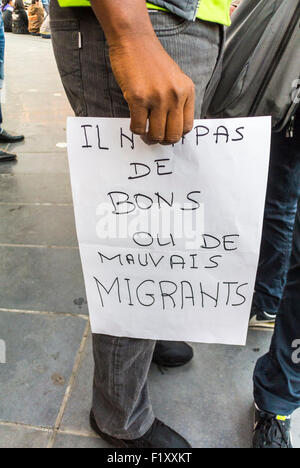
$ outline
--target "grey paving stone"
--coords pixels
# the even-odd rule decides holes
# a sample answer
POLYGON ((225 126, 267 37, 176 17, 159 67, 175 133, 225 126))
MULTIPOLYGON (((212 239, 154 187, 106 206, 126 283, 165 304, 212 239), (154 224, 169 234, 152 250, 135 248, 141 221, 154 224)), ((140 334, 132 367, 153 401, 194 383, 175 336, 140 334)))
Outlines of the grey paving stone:
MULTIPOLYGON (((248 448, 251 444, 252 418, 253 413, 252 384, 252 374, 257 358, 267 351, 271 336, 270 332, 258 332, 250 331, 246 348, 216 345, 194 344, 195 356, 193 362, 182 368, 163 370, 163 374, 155 365, 151 367, 149 378, 150 391, 154 409, 157 416, 175 429, 182 433, 192 443, 193 447, 208 448, 248 448)), ((88 417, 92 398, 92 385, 93 363, 90 340, 89 340, 79 372, 62 421, 62 430, 81 432, 88 434, 90 430, 88 417)), ((295 446, 300 448, 300 412, 294 415, 293 433, 295 446)))
POLYGON ((29 206, 15 204, 17 205, 0 205, 0 244, 18 244, 56 246, 78 246, 76 233, 73 206, 29 206))
POLYGON ((193 362, 182 368, 165 370, 162 376, 154 367, 150 370, 150 388, 155 412, 168 424, 187 437, 193 447, 208 448, 246 448, 250 446, 252 425, 252 373, 257 358, 267 350, 270 334, 250 332, 246 347, 238 347, 202 344, 194 346, 195 356, 193 362))
POLYGON ((67 204, 72 203, 72 199, 69 175, 56 173, 58 174, 0 174, 0 202, 29 203, 48 203, 67 204))
POLYGON ((26 135, 26 141, 20 145, 10 145, 8 149, 20 152, 54 152, 52 151, 63 152, 64 149, 55 147, 57 143, 66 141, 65 129, 66 125, 66 116, 73 114, 67 101, 57 70, 50 41, 26 36, 22 36, 22 51, 20 55, 20 38, 12 34, 8 34, 6 38, 6 101, 4 105, 5 127, 9 130, 26 135), (34 81, 31 73, 24 73, 24 70, 34 70, 34 81), (18 80, 13 79, 17 76, 22 78, 18 80), (55 97, 54 94, 61 94, 55 97))
MULTIPOLYGON (((13 75, 15 72, 21 79, 12 81, 8 79, 7 86, 10 96, 12 92, 16 94, 34 88, 45 92, 49 92, 60 89, 62 90, 62 86, 58 77, 56 66, 53 54, 51 41, 39 38, 28 36, 19 37, 13 34, 6 34, 6 46, 7 50, 6 57, 6 75, 13 75), (34 81, 31 73, 24 73, 24 69, 29 67, 34 70, 34 81), (23 54, 20 54, 20 42, 22 46, 23 54)), ((47 116, 46 109, 41 109, 42 112, 47 116)))
MULTIPOLYGON (((22 107, 18 109, 18 105, 14 104, 14 99, 10 98, 10 105, 14 105, 14 113, 10 116, 10 112, 7 112, 7 104, 3 106, 5 115, 5 121, 3 125, 8 132, 15 134, 21 134, 25 136, 25 140, 17 143, 12 143, 5 147, 10 151, 20 153, 29 153, 64 152, 65 148, 56 145, 60 143, 66 142, 66 119, 65 108, 63 113, 56 121, 45 119, 42 115, 40 110, 35 112, 30 101, 33 100, 37 101, 36 95, 29 98, 27 106, 22 99, 22 107), (19 114, 20 122, 17 126, 13 119, 17 111, 19 114), (30 108, 30 121, 28 121, 27 110, 22 110, 24 103, 26 108, 30 108)), ((51 99, 48 94, 45 98, 45 106, 51 105, 51 99)), ((41 104, 43 99, 39 96, 38 100, 41 104)), ((2 142, 1 147, 5 146, 2 142)))
POLYGON ((68 448, 72 448, 76 449, 81 448, 97 449, 102 448, 112 448, 108 444, 99 438, 91 437, 85 437, 65 434, 59 433, 56 438, 55 443, 53 448, 59 449, 68 448))
POLYGON ((0 164, 0 174, 55 174, 60 173, 69 174, 69 169, 68 165, 67 156, 65 153, 37 153, 33 154, 27 153, 18 153, 18 160, 15 162, 8 162, 0 164))
POLYGON ((14 422, 43 427, 53 427, 57 417, 73 368, 76 355, 79 349, 85 327, 86 321, 77 317, 47 316, 0 312, 0 334, 6 345, 6 364, 0 364, 0 393, 1 397, 0 412, 0 420, 6 422, 14 422))
MULTIPOLYGON (((19 94, 10 93, 9 99, 4 104, 5 122, 5 126, 9 131, 21 133, 25 136, 25 141, 23 146, 26 146, 26 138, 32 137, 36 138, 37 143, 39 137, 44 136, 48 137, 48 143, 50 143, 49 137, 60 135, 66 137, 66 115, 68 110, 66 98, 63 90, 60 100, 51 93, 42 91, 39 86, 34 94, 25 90, 22 96, 19 94), (13 122, 13 118, 17 113, 19 114, 17 124, 13 122), (46 112, 41 109, 45 106, 46 112), (11 107, 13 102, 14 108, 11 107), (30 115, 30 121, 28 118, 30 115)), ((35 149, 39 150, 44 147, 41 140, 35 149)), ((56 144, 57 140, 53 137, 52 144, 56 144)))
POLYGON ((86 298, 79 253, 77 249, 61 249, 4 247, 0 247, 0 282, 1 286, 0 295, 0 308, 71 313, 87 314, 86 298))
POLYGON ((0 449, 31 448, 46 448, 50 437, 50 432, 39 431, 34 429, 28 428, 24 428, 20 426, 11 426, 1 425, 0 428, 0 449))
POLYGON ((92 342, 91 335, 89 335, 83 355, 82 359, 82 363, 80 368, 69 400, 62 420, 61 429, 69 431, 82 432, 86 434, 94 434, 89 424, 89 417, 92 401, 93 364, 92 353, 92 342))
POLYGON ((65 152, 65 148, 57 146, 58 143, 66 143, 65 119, 64 115, 64 120, 59 126, 58 122, 54 127, 53 123, 39 124, 27 124, 23 123, 21 128, 15 128, 13 123, 8 120, 5 123, 5 128, 8 131, 12 131, 25 135, 25 140, 21 143, 13 143, 7 146, 8 150, 15 153, 32 153, 36 152, 38 153, 43 152, 43 153, 56 151, 58 152, 65 152))
MULTIPOLYGON (((246 347, 237 347, 217 345, 194 345, 195 357, 192 363, 180 369, 170 369, 165 371, 164 375, 160 375, 155 368, 151 369, 149 382, 155 412, 167 423, 186 436, 191 443, 193 447, 208 448, 248 448, 251 444, 251 434, 253 422, 252 374, 257 359, 268 350, 271 337, 271 332, 250 331, 246 347)), ((300 446, 300 439, 294 442, 300 446)), ((296 415, 295 420, 300 420, 296 415)))

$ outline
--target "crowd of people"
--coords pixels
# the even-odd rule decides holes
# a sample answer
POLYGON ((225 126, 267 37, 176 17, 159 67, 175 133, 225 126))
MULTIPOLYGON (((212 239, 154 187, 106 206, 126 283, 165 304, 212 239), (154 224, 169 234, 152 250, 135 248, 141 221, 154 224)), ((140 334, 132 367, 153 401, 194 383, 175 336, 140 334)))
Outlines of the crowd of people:
POLYGON ((31 4, 28 6, 24 4, 23 0, 3 0, 2 11, 5 32, 10 32, 16 34, 30 34, 34 36, 40 36, 43 38, 50 39, 49 18, 48 14, 49 10, 49 0, 31 0, 31 4))

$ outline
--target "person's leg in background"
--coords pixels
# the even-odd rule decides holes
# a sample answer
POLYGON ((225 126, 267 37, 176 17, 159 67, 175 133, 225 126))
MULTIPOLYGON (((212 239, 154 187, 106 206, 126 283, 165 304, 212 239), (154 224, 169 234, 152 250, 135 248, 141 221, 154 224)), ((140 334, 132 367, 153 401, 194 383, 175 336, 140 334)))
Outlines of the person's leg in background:
MULTIPOLYGON (((2 127, 3 120, 1 100, 2 96, 2 91, 4 79, 4 65, 5 43, 5 37, 4 24, 3 20, 2 11, 0 11, 0 143, 5 143, 5 144, 17 142, 24 140, 24 136, 13 136, 8 134, 2 127)), ((15 160, 17 155, 0 149, 0 162, 5 162, 15 160)))
POLYGON ((43 0, 42 2, 44 10, 45 10, 47 16, 48 14, 49 16, 49 1, 47 0, 43 0))
MULTIPOLYGON (((258 360, 254 374, 254 398, 257 406, 256 415, 256 426, 254 438, 254 447, 261 448, 279 447, 286 448, 291 446, 290 435, 290 416, 300 405, 300 196, 298 202, 298 209, 293 238, 293 247, 286 285, 276 321, 275 330, 269 353, 258 360)), ((295 141, 290 141, 291 151, 294 155, 295 147, 300 153, 300 118, 296 122, 296 128, 295 141)), ((286 157, 290 156, 288 150, 286 157)), ((298 174, 298 184, 300 182, 298 174)))
MULTIPOLYGON (((279 133, 273 134, 271 152, 270 169, 261 248, 261 252, 251 316, 250 326, 273 328, 282 297, 290 261, 295 220, 298 200, 300 196, 300 154, 299 145, 300 137, 295 132, 293 138, 287 138, 286 129, 279 133)), ((297 113, 295 125, 299 127, 300 112, 297 113)))
MULTIPOLYGON (((129 109, 111 70, 108 47, 103 33, 91 9, 60 9, 56 0, 52 0, 50 4, 51 29, 55 54, 62 80, 73 109, 78 116, 104 117, 129 117, 129 109)), ((152 407, 147 388, 147 377, 155 346, 154 341, 112 337, 104 335, 93 335, 95 368, 93 412, 96 424, 101 431, 118 439, 128 440, 141 438, 151 426, 154 420, 152 407)), ((154 27, 164 47, 179 65, 194 81, 196 88, 196 116, 200 117, 204 92, 212 76, 220 51, 220 27, 211 23, 183 21, 172 14, 156 12, 151 15, 154 27)))
POLYGON ((254 374, 254 397, 256 405, 256 424, 253 444, 255 448, 291 448, 290 425, 290 417, 294 411, 300 407, 300 203, 299 203, 291 265, 283 298, 276 321, 275 330, 269 353, 258 360, 254 374))

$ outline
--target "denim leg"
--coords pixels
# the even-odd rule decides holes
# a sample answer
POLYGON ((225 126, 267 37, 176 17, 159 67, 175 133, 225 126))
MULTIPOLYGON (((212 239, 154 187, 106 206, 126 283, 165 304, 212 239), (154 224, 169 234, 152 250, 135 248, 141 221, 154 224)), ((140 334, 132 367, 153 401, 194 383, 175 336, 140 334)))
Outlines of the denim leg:
MULTIPOLYGON (((0 12, 0 63, 2 64, 4 63, 5 45, 5 34, 3 16, 1 10, 0 12)), ((4 77, 2 73, 3 70, 1 70, 0 77, 2 81, 4 77)))
POLYGON ((287 139, 284 131, 279 134, 273 134, 272 142, 270 168, 268 187, 265 210, 265 214, 260 259, 255 289, 254 304, 259 308, 271 314, 276 314, 280 305, 288 271, 292 246, 294 226, 298 200, 300 196, 300 112, 296 118, 296 130, 294 139, 287 139))
POLYGON ((139 438, 148 431, 155 419, 150 401, 147 382, 148 373, 156 341, 114 337, 106 335, 93 334, 93 345, 95 365, 93 392, 93 412, 101 431, 121 439, 134 439, 139 438))
MULTIPOLYGON (((4 25, 2 13, 0 10, 0 93, 3 87, 4 77, 4 65, 5 45, 5 36, 4 25)), ((2 120, 1 99, 0 102, 0 120, 1 118, 0 127, 2 123, 2 120)))
POLYGON ((290 415, 300 407, 300 201, 299 201, 297 218, 296 222, 292 258, 286 286, 276 322, 275 331, 269 353, 264 356, 258 361, 254 374, 254 395, 255 401, 260 409, 273 413, 283 415, 290 415))

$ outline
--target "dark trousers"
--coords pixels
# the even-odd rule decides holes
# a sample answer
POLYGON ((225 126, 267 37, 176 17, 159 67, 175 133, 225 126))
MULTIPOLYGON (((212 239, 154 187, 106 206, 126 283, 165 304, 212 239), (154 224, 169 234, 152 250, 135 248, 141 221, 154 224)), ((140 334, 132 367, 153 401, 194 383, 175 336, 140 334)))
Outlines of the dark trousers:
MULTIPOLYGON (((56 0, 51 0, 50 7, 51 30, 55 55, 64 86, 70 102, 77 116, 108 117, 130 117, 129 109, 111 69, 108 46, 103 33, 91 9, 87 8, 59 8, 56 0)), ((147 379, 155 345, 154 341, 93 334, 93 341, 95 368, 93 395, 93 411, 99 427, 104 432, 118 438, 133 439, 143 436, 153 424, 154 416, 147 383, 147 379)), ((193 80, 196 88, 196 117, 200 118, 205 90, 212 77, 220 54, 221 40, 220 27, 212 23, 185 21, 173 15, 156 11, 150 14, 154 29, 166 51, 193 80)))
POLYGON ((266 203, 261 252, 254 297, 254 304, 259 308, 271 314, 276 314, 279 308, 287 278, 292 247, 294 227, 298 201, 300 196, 300 124, 300 111, 296 120, 296 136, 292 139, 286 139, 286 131, 273 135, 270 166, 270 170, 266 203))
MULTIPOLYGON (((284 134, 275 135, 273 141, 273 152, 282 151, 288 162, 292 164, 290 171, 295 171, 290 177, 291 182, 290 186, 286 185, 286 171, 282 172, 284 187, 286 191, 286 203, 291 195, 293 199, 288 205, 282 221, 278 213, 278 227, 269 232, 270 236, 276 236, 281 242, 285 242, 288 250, 289 235, 292 235, 290 226, 288 235, 284 233, 283 229, 287 224, 287 218, 290 224, 293 218, 294 206, 298 201, 298 209, 294 231, 292 255, 288 271, 287 281, 276 322, 276 326, 269 353, 258 360, 254 374, 254 393, 255 401, 260 409, 282 415, 289 415, 300 407, 300 198, 299 194, 300 178, 299 168, 300 152, 300 116, 296 120, 296 131, 294 139, 284 139, 284 134), (298 193, 298 200, 295 200, 295 193, 298 193)), ((283 190, 280 186, 282 182, 280 174, 276 174, 277 179, 272 181, 273 186, 277 185, 279 190, 283 190)), ((278 266, 283 271, 287 266, 278 261, 278 266)), ((282 210, 285 205, 278 203, 278 207, 282 210)), ((273 285, 276 289, 276 281, 273 285)), ((268 239, 272 242, 272 237, 268 239)))

